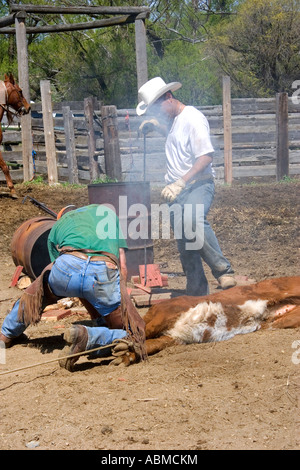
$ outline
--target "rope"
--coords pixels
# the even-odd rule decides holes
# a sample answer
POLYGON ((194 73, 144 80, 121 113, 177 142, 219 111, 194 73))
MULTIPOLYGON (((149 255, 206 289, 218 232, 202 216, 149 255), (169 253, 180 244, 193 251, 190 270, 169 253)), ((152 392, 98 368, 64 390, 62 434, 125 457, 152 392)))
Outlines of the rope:
POLYGON ((87 355, 99 350, 108 348, 109 347, 113 346, 115 345, 111 343, 104 346, 99 347, 70 355, 64 356, 39 363, 34 364, 15 369, 8 371, 2 372, 1 371, 0 376, 9 374, 10 373, 18 372, 27 369, 51 363, 62 360, 62 359, 66 359, 83 355, 87 355))

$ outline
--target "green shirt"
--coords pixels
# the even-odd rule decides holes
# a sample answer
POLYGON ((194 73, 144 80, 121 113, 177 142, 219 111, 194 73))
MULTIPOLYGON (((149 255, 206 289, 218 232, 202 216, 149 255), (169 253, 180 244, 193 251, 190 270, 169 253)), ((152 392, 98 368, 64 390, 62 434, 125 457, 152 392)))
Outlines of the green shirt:
POLYGON ((93 204, 69 212, 64 215, 55 223, 50 232, 48 239, 48 249, 51 261, 53 261, 58 257, 60 253, 58 249, 68 246, 77 249, 86 249, 111 253, 119 258, 119 248, 127 248, 127 244, 119 224, 119 219, 113 210, 103 205, 93 204))

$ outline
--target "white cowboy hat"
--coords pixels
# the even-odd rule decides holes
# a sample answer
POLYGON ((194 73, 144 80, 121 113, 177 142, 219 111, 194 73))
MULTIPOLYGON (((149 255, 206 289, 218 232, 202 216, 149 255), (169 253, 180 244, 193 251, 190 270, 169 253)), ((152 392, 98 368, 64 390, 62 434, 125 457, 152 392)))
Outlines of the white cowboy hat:
POLYGON ((155 77, 147 82, 139 89, 138 93, 140 101, 136 109, 136 113, 140 116, 146 113, 147 110, 153 103, 167 92, 170 91, 175 91, 181 88, 182 84, 178 82, 172 82, 168 84, 165 83, 164 80, 159 77, 155 77))

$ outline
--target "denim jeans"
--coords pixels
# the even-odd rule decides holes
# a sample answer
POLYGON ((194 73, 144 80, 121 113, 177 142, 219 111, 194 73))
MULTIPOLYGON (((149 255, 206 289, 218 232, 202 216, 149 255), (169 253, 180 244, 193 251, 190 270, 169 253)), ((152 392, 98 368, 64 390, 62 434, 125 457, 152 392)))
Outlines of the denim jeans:
POLYGON ((214 182, 207 182, 199 181, 185 188, 180 194, 173 204, 179 205, 181 209, 181 217, 176 217, 172 212, 172 206, 170 206, 171 214, 171 221, 175 236, 182 233, 182 237, 177 238, 177 244, 183 269, 187 279, 187 285, 186 290, 188 295, 200 296, 209 294, 208 283, 204 272, 202 260, 209 266, 214 277, 217 279, 224 274, 232 274, 233 271, 229 261, 224 257, 215 234, 207 219, 207 215, 209 211, 214 198, 215 191, 214 182), (200 210, 196 210, 197 205, 203 205, 200 210), (198 235, 192 239, 190 238, 193 233, 198 235))
MULTIPOLYGON (((66 254, 59 257, 55 262, 51 270, 48 281, 50 288, 56 296, 63 297, 77 297, 86 299, 97 311, 100 317, 108 315, 120 305, 121 300, 119 271, 116 269, 109 269, 103 261, 90 261, 90 259, 85 260, 66 254)), ((88 335, 88 342, 87 349, 92 349, 110 343, 115 339, 119 339, 126 336, 125 330, 117 329, 109 329, 103 326, 97 327, 87 327, 88 335)), ((26 327, 24 324, 18 321, 18 311, 19 301, 17 301, 10 312, 4 320, 1 331, 6 337, 10 338, 17 337, 25 331, 26 327)))

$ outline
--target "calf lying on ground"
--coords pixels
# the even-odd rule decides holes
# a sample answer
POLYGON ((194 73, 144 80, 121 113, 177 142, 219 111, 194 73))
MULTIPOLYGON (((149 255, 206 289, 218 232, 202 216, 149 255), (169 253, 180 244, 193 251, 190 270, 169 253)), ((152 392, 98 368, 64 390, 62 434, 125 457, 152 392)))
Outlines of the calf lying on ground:
MULTIPOLYGON (((152 355, 171 345, 220 341, 229 339, 238 334, 243 334, 253 332, 259 329, 274 328, 295 328, 300 327, 300 276, 265 280, 248 286, 239 286, 206 296, 198 297, 183 296, 164 301, 150 308, 144 318, 146 325, 146 349, 148 355, 152 355)), ((123 348, 124 345, 118 344, 115 348, 115 354, 121 354, 114 362, 128 365, 137 362, 139 358, 136 352, 123 348)))

